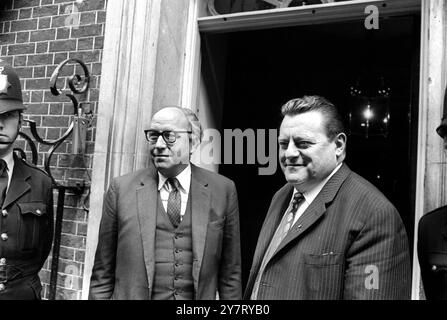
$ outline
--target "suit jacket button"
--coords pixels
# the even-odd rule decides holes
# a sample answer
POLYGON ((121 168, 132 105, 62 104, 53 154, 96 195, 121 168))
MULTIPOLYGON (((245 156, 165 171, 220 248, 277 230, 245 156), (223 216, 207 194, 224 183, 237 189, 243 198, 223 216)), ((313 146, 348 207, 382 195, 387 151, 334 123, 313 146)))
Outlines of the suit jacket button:
POLYGON ((437 266, 435 265, 433 265, 431 269, 433 270, 431 271, 436 271, 437 270, 437 266))
POLYGON ((6 241, 8 239, 8 235, 6 233, 2 233, 0 236, 3 241, 6 241))
POLYGON ((5 265, 6 265, 6 259, 5 258, 1 258, 0 261, 0 266, 5 265))
POLYGON ((39 216, 41 214, 41 210, 39 209, 37 209, 36 212, 39 216))
POLYGON ((2 214, 5 218, 8 214, 8 211, 5 209, 2 210, 2 214))
POLYGON ((0 291, 4 291, 6 288, 4 284, 2 283, 0 283, 0 291))

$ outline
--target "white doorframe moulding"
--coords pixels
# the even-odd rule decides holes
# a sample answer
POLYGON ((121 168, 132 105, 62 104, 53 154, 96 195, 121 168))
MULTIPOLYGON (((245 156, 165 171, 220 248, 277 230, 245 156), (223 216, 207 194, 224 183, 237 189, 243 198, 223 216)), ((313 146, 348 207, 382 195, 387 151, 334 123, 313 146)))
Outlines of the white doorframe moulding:
POLYGON ((82 293, 82 299, 87 299, 102 212, 103 196, 112 178, 146 167, 149 161, 148 145, 143 133, 154 111, 164 105, 180 104, 182 97, 181 88, 185 65, 185 49, 187 34, 186 30, 190 1, 142 0, 108 1, 105 29, 101 85, 98 112, 98 120, 94 155, 91 194, 82 293))
POLYGON ((87 235, 85 260, 83 276, 82 299, 87 299, 90 282, 91 270, 93 266, 102 211, 103 196, 111 178, 143 166, 147 160, 147 151, 141 134, 142 124, 151 117, 151 104, 155 83, 155 73, 150 71, 155 69, 156 57, 158 40, 161 0, 140 1, 136 0, 108 1, 106 16, 101 85, 98 110, 92 179, 90 206, 87 235))
POLYGON ((446 80, 446 25, 446 0, 422 0, 421 25, 420 68, 419 103, 416 183, 415 216, 413 263, 412 299, 419 300, 422 292, 421 276, 417 252, 417 241, 418 221, 424 214, 446 203, 447 179, 445 166, 446 160, 443 150, 442 140, 434 130, 440 123, 442 115, 444 91, 446 80))
POLYGON ((421 11, 421 0, 357 0, 304 6, 265 10, 253 11, 213 16, 207 16, 198 18, 199 30, 202 32, 230 32, 294 26, 301 25, 322 24, 341 21, 358 20, 362 21, 368 16, 365 13, 365 8, 370 5, 374 5, 378 7, 380 17, 400 14, 417 13, 421 11))

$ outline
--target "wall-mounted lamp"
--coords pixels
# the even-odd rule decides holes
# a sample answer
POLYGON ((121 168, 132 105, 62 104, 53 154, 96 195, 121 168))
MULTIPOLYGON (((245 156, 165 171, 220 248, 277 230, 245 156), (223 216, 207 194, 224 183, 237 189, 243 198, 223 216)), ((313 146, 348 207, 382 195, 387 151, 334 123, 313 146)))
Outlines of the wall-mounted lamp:
POLYGON ((72 136, 72 154, 85 154, 86 144, 87 130, 92 120, 92 113, 90 109, 90 103, 80 103, 80 107, 78 108, 78 112, 75 116, 73 121, 74 121, 73 131, 72 136), (84 105, 89 106, 84 108, 84 105))

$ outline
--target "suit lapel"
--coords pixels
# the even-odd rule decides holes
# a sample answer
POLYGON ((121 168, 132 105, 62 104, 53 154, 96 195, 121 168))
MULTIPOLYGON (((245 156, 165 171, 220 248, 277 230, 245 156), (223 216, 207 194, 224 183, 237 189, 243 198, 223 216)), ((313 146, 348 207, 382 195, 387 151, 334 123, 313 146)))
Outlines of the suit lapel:
POLYGON ((198 289, 199 278, 203 257, 208 225, 210 208, 210 192, 208 188, 208 183, 200 172, 195 166, 191 164, 191 174, 192 172, 191 181, 190 192, 189 196, 191 200, 192 218, 192 235, 193 257, 193 272, 194 288, 197 295, 198 289))
POLYGON ((325 203, 318 199, 318 195, 315 199, 302 215, 296 222, 283 240, 278 247, 275 254, 278 252, 293 240, 297 238, 302 234, 314 224, 322 217, 326 210, 325 203))
POLYGON ((322 217, 326 211, 327 205, 332 202, 339 189, 346 178, 351 171, 345 163, 340 168, 331 178, 326 184, 311 204, 296 222, 278 247, 275 253, 276 254, 291 242, 299 237, 304 233, 322 217))
POLYGON ((281 188, 272 201, 266 217, 261 230, 254 256, 253 261, 253 266, 250 274, 249 285, 255 280, 254 278, 257 274, 261 264, 262 260, 274 234, 283 215, 289 203, 293 190, 293 185, 287 184, 281 188))
POLYGON ((136 187, 137 209, 140 229, 140 234, 142 238, 143 252, 149 287, 152 288, 155 263, 155 236, 156 224, 157 206, 158 192, 157 184, 158 178, 155 170, 148 170, 146 175, 142 176, 139 186, 136 187))
POLYGON ((5 208, 15 201, 19 198, 29 190, 31 189, 30 184, 26 181, 30 176, 29 171, 26 166, 22 164, 20 159, 14 157, 14 167, 13 171, 10 185, 8 190, 3 204, 3 208, 5 208))

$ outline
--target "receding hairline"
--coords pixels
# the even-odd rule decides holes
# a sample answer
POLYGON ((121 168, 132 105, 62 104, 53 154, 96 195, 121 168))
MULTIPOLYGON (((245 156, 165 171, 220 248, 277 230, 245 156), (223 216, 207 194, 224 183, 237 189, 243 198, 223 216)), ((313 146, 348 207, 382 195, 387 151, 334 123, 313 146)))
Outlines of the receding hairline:
POLYGON ((173 106, 165 106, 167 107, 163 107, 158 110, 153 114, 152 118, 154 117, 158 114, 163 112, 175 110, 183 115, 186 115, 182 112, 182 108, 181 107, 173 106))
MULTIPOLYGON (((156 121, 156 116, 161 114, 165 112, 169 112, 174 111, 181 115, 186 123, 187 123, 189 128, 191 125, 189 120, 187 116, 181 109, 181 107, 172 106, 168 106, 160 109, 156 112, 153 115, 151 119, 151 123, 154 121, 154 117, 156 121)), ((172 118, 177 119, 174 113, 172 118)))

